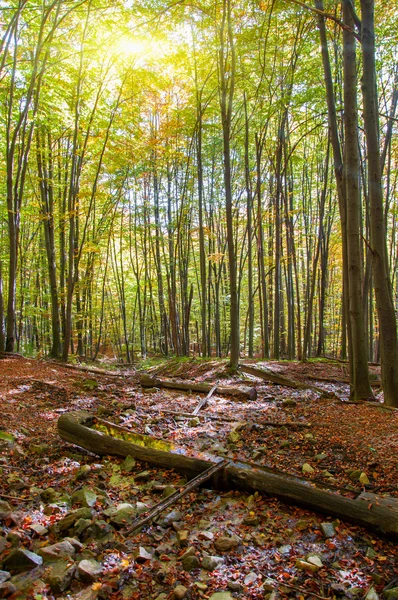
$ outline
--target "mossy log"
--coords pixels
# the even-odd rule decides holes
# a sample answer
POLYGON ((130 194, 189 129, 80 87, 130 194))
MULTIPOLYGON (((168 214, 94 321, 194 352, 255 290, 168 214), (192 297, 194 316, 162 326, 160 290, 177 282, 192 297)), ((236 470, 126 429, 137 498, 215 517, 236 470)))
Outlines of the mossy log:
MULTIPOLYGON (((156 387, 196 392, 209 393, 215 385, 213 384, 204 382, 200 383, 192 381, 175 381, 170 379, 156 378, 145 374, 140 377, 140 386, 149 388, 156 387)), ((257 399, 257 392, 255 387, 241 386, 223 386, 217 385, 215 393, 222 395, 227 395, 245 398, 252 401, 257 399)))
MULTIPOLYGON (((214 487, 245 490, 251 492, 256 491, 278 497, 288 503, 304 506, 309 509, 351 521, 359 525, 373 529, 390 537, 398 538, 398 501, 391 497, 380 497, 370 493, 363 493, 353 499, 343 496, 324 487, 319 487, 308 480, 267 469, 255 464, 243 463, 230 461, 219 476, 215 476, 211 482, 214 487)), ((176 470, 191 478, 204 471, 217 462, 218 458, 207 455, 201 458, 186 455, 183 449, 163 440, 143 435, 139 435, 112 424, 105 424, 99 420, 99 430, 94 429, 96 418, 86 412, 80 411, 63 414, 58 421, 58 432, 62 439, 86 449, 98 455, 132 456, 136 459, 157 467, 176 470)))

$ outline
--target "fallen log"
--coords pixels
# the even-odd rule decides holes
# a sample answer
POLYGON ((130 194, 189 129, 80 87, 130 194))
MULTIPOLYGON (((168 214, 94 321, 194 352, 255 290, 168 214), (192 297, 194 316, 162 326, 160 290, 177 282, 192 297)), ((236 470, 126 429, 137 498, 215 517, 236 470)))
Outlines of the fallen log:
MULTIPOLYGON (((257 491, 278 497, 287 502, 303 506, 309 509, 352 521, 357 524, 371 528, 390 537, 398 538, 398 501, 391 497, 381 497, 368 493, 363 493, 353 499, 331 492, 326 486, 318 487, 306 479, 272 471, 259 465, 229 461, 223 470, 220 479, 215 474, 212 479, 213 486, 231 489, 239 489, 252 492, 257 491)), ((186 455, 184 450, 162 440, 132 433, 119 427, 112 428, 109 424, 108 430, 112 432, 112 436, 93 428, 96 418, 84 411, 62 414, 58 421, 58 431, 61 438, 66 441, 77 445, 98 455, 113 455, 123 457, 130 455, 136 459, 161 468, 175 469, 191 478, 203 472, 217 462, 217 458, 206 454, 204 459, 186 455)))
POLYGON ((127 373, 123 373, 111 372, 106 370, 93 367, 74 365, 66 363, 62 363, 58 361, 51 361, 53 360, 47 362, 49 362, 57 364, 57 366, 68 369, 77 371, 82 372, 103 376, 114 378, 125 378, 127 373))
POLYGON ((295 389, 309 389, 321 394, 324 397, 335 397, 335 394, 331 393, 311 384, 307 384, 291 379, 262 367, 261 369, 249 365, 239 364, 239 368, 242 372, 258 377, 276 384, 295 389))
MULTIPOLYGON (((184 382, 167 379, 162 379, 150 376, 146 374, 140 377, 140 383, 142 387, 162 387, 164 388, 207 393, 211 391, 214 386, 212 384, 204 382, 200 383, 189 381, 184 382)), ((256 387, 240 386, 235 387, 231 386, 223 386, 217 385, 215 392, 221 395, 228 395, 236 397, 244 397, 250 400, 256 400, 257 396, 256 387)))
MULTIPOLYGON (((256 423, 264 427, 268 426, 273 427, 295 427, 308 428, 313 427, 311 423, 292 421, 263 421, 260 423, 256 423)), ((236 423, 237 422, 244 421, 246 425, 255 423, 254 421, 240 418, 218 416, 218 415, 208 413, 194 415, 201 419, 207 419, 215 421, 236 423)), ((157 409, 155 414, 162 414, 174 416, 178 416, 192 419, 193 413, 162 409, 157 409)), ((148 414, 153 414, 155 410, 150 410, 145 413, 148 414)), ((316 426, 321 426, 318 422, 316 426)), ((140 409, 142 414, 143 409, 140 409)), ((328 428, 331 425, 327 424, 328 428)))

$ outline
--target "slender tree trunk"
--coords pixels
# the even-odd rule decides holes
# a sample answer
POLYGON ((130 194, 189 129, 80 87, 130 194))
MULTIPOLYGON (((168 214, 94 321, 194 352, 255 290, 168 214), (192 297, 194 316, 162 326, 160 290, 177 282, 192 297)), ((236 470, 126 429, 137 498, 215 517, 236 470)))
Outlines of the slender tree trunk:
MULTIPOLYGON (((349 311, 351 329, 351 348, 352 352, 351 367, 351 398, 356 399, 364 399, 373 398, 373 393, 370 386, 368 366, 367 345, 362 301, 363 263, 361 243, 361 220, 358 136, 357 93, 357 83, 355 38, 350 31, 343 29, 344 88, 344 116, 345 144, 344 161, 347 214, 347 245, 348 265, 349 311)), ((351 30, 354 26, 348 0, 344 0, 343 7, 344 22, 351 30)))
POLYGON ((233 220, 232 197, 232 182, 230 145, 231 135, 232 109, 235 79, 235 51, 232 27, 231 0, 223 0, 223 12, 220 33, 219 71, 220 75, 221 95, 220 99, 221 107, 223 142, 224 174, 228 254, 230 298, 230 367, 236 371, 239 361, 240 350, 239 327, 239 314, 237 280, 237 263, 235 250, 233 220), (226 73, 228 68, 228 77, 226 73))
POLYGON ((362 46, 363 72, 362 83, 365 131, 367 143, 368 171, 368 181, 370 205, 370 221, 373 274, 380 334, 381 377, 385 403, 390 406, 398 407, 398 354, 397 325, 388 264, 382 182, 382 161, 380 150, 378 110, 378 101, 375 60, 374 4, 374 0, 361 0, 362 22, 361 32, 362 46))

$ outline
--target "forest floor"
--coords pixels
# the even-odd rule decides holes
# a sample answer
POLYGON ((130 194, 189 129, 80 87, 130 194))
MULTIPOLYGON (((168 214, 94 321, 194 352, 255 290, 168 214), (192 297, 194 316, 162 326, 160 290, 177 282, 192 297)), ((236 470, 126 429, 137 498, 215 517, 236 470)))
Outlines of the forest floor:
MULTIPOLYGON (((56 598, 79 600, 209 599, 214 600, 276 598, 398 598, 398 564, 396 543, 358 526, 287 504, 275 498, 238 492, 222 492, 204 487, 191 492, 135 535, 127 535, 129 521, 183 484, 180 474, 109 456, 100 458, 62 441, 57 433, 57 417, 70 410, 83 409, 137 432, 161 437, 189 450, 208 451, 219 456, 259 463, 286 473, 305 477, 360 493, 363 489, 398 497, 398 411, 388 411, 377 405, 348 403, 347 364, 336 362, 278 362, 256 363, 284 375, 335 393, 336 398, 322 398, 314 390, 294 390, 248 376, 230 376, 225 361, 192 359, 153 362, 141 365, 152 375, 257 386, 258 400, 245 402, 215 394, 199 414, 218 416, 220 420, 188 417, 168 412, 192 413, 199 400, 198 394, 162 389, 143 390, 139 384, 139 372, 134 368, 115 371, 113 376, 70 369, 53 362, 14 357, 0 359, 0 525, 0 597, 41 600, 56 598), (332 537, 325 537, 321 524, 332 523, 332 537), (267 426, 266 421, 278 422, 277 426, 267 426), (294 421, 309 427, 293 426, 294 421)), ((371 367, 376 386, 378 367, 371 367)))

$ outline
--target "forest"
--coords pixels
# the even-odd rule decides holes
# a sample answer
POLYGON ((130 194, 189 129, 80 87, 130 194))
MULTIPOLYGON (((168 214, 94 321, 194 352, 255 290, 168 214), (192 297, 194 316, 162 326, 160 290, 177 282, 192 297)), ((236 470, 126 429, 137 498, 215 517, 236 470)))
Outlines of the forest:
POLYGON ((0 348, 35 356, 96 358, 109 355, 123 362, 158 354, 173 355, 230 356, 234 368, 240 356, 286 359, 332 356, 350 360, 353 398, 371 397, 366 365, 367 360, 384 363, 383 386, 387 402, 397 405, 398 353, 396 335, 397 242, 396 201, 397 10, 386 2, 336 3, 308 6, 297 1, 173 3, 66 1, 39 4, 23 1, 1 5, 2 182, 0 234, 0 348))
POLYGON ((397 599, 398 451, 398 9, 384 0, 42 0, 0 1, 0 475, 0 597, 15 600, 176 600, 397 599))

